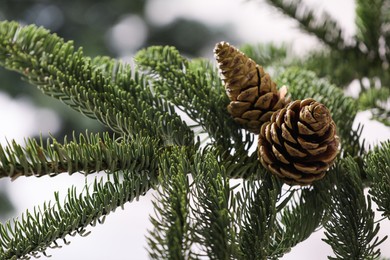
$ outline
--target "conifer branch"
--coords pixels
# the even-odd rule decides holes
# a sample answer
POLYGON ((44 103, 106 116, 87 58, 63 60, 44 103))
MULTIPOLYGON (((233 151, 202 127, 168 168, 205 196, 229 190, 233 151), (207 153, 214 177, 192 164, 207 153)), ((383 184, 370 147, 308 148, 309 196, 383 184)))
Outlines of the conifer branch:
POLYGON ((54 176, 60 173, 66 172, 70 174, 77 172, 81 172, 86 175, 92 173, 102 171, 106 171, 111 173, 122 170, 127 170, 136 171, 147 168, 156 168, 156 164, 153 159, 157 149, 158 142, 150 138, 135 138, 129 142, 125 139, 115 140, 115 137, 111 138, 108 133, 104 133, 102 137, 98 134, 88 134, 84 135, 80 134, 78 138, 74 135, 72 141, 68 141, 66 136, 62 144, 53 138, 48 138, 46 142, 41 138, 39 142, 34 139, 28 139, 24 147, 13 141, 4 147, 0 145, 0 178, 5 177, 9 177, 13 180, 20 176, 34 176, 39 177, 47 175, 54 176))
MULTIPOLYGON (((107 171, 107 181, 96 179, 92 187, 87 186, 80 194, 73 187, 69 189, 65 202, 60 202, 59 195, 55 193, 55 203, 48 203, 22 215, 21 219, 0 226, 0 259, 16 259, 37 256, 49 247, 60 247, 58 240, 63 239, 65 243, 68 235, 88 235, 87 226, 94 225, 115 209, 145 194, 151 187, 158 187, 158 194, 154 203, 156 216, 150 219, 154 227, 148 234, 149 256, 154 259, 198 259, 206 256, 211 259, 260 259, 280 257, 323 225, 326 229, 326 242, 333 248, 336 257, 349 259, 380 257, 378 246, 387 238, 378 238, 379 224, 374 223, 371 199, 377 203, 384 216, 390 217, 389 183, 390 143, 385 143, 367 155, 359 143, 362 128, 351 129, 360 101, 361 108, 382 107, 381 102, 390 96, 387 90, 373 88, 363 93, 357 102, 329 82, 302 68, 290 68, 278 75, 278 86, 286 85, 292 99, 314 98, 328 107, 337 126, 337 134, 341 137, 342 147, 338 162, 327 173, 325 178, 312 184, 309 188, 292 188, 282 195, 282 182, 261 167, 256 152, 249 152, 256 138, 235 123, 225 108, 229 101, 217 71, 210 62, 203 60, 187 60, 173 47, 151 47, 140 51, 135 58, 137 65, 146 74, 139 74, 128 65, 108 57, 91 58, 84 55, 82 50, 44 29, 32 25, 23 27, 16 22, 0 22, 0 66, 17 72, 46 94, 55 97, 76 110, 109 126, 119 137, 95 134, 73 136, 72 142, 65 139, 61 144, 53 138, 42 140, 28 139, 24 147, 13 141, 0 147, 0 177, 37 176, 54 176, 63 172, 88 174, 100 171, 107 171), (200 150, 200 142, 194 142, 194 133, 175 111, 176 107, 185 112, 213 141, 200 150), (245 177, 243 189, 236 193, 230 182, 235 177, 245 177), (365 197, 363 191, 366 184, 370 185, 370 196, 365 197), (362 184, 366 177, 371 182, 362 184)), ((389 30, 385 28, 390 20, 383 12, 390 5, 383 0, 375 0, 374 10, 367 10, 365 1, 358 1, 358 40, 366 45, 369 52, 365 53, 357 46, 347 46, 338 23, 325 13, 320 18, 301 1, 269 0, 267 1, 298 21, 303 29, 313 34, 331 48, 313 58, 315 67, 326 74, 333 69, 338 82, 348 82, 353 78, 378 76, 382 85, 389 81, 387 73, 382 73, 389 60, 389 30), (359 64, 351 71, 348 63, 332 68, 341 58, 333 59, 341 53, 343 59, 359 64), (374 57, 367 67, 358 62, 370 56, 374 57), (317 66, 322 61, 329 63, 327 67, 317 66)), ((280 61, 286 58, 286 48, 247 47, 246 52, 266 65, 280 65, 280 61)), ((388 118, 388 109, 380 113, 388 118)))
POLYGON ((344 141, 345 144, 349 144, 348 146, 344 146, 343 148, 341 157, 345 157, 347 154, 354 157, 362 162, 366 153, 366 141, 362 136, 364 125, 363 125, 359 123, 356 129, 351 129, 350 134, 344 141))
POLYGON ((41 207, 34 208, 34 212, 25 211, 20 220, 15 219, 4 224, 0 224, 0 259, 28 259, 29 255, 38 257, 40 252, 45 254, 45 250, 49 247, 53 248, 57 248, 61 247, 57 240, 63 240, 65 244, 69 244, 66 239, 68 235, 73 236, 77 234, 84 236, 90 234, 87 230, 88 225, 95 226, 97 222, 101 223, 106 215, 129 202, 145 194, 155 182, 156 178, 156 172, 151 172, 147 171, 131 172, 124 172, 121 175, 116 173, 106 181, 95 179, 92 189, 86 185, 83 193, 77 193, 76 188, 70 188, 64 203, 60 202, 58 193, 55 194, 55 204, 46 203, 41 207))
POLYGON ((236 148, 245 146, 249 147, 253 144, 253 139, 249 133, 243 135, 239 127, 231 120, 229 115, 226 110, 228 102, 225 91, 216 69, 208 62, 201 60, 188 61, 173 47, 168 47, 154 46, 143 50, 138 53, 135 59, 139 67, 151 73, 155 79, 154 86, 158 92, 173 103, 180 109, 187 113, 190 118, 201 125, 214 141, 227 149, 231 149, 231 144, 225 141, 228 135, 232 140, 233 144, 236 148))
POLYGON ((324 11, 320 17, 316 15, 314 11, 307 6, 300 0, 295 1, 277 0, 267 0, 268 3, 282 11, 284 14, 296 20, 303 29, 307 32, 315 35, 318 39, 332 48, 341 50, 347 45, 344 40, 342 34, 342 30, 338 23, 327 13, 324 11))
POLYGON ((368 68, 365 66, 359 66, 359 64, 362 64, 365 59, 357 50, 356 48, 347 48, 342 51, 334 50, 325 50, 315 51, 311 53, 304 61, 299 61, 297 65, 301 68, 315 72, 316 75, 321 78, 327 78, 330 82, 334 84, 338 87, 343 88, 349 85, 351 81, 358 77, 358 78, 366 76, 367 71, 362 71, 368 68), (356 64, 355 69, 351 70, 352 64, 356 64))
POLYGON ((380 88, 376 88, 373 86, 369 86, 371 87, 360 92, 359 99, 358 99, 361 110, 371 109, 372 114, 372 118, 390 127, 390 110, 388 107, 386 102, 390 99, 390 90, 384 86, 380 88))
POLYGON ((368 154, 366 161, 365 159, 366 164, 364 169, 367 174, 369 179, 372 183, 371 183, 369 192, 372 196, 373 201, 378 205, 378 210, 382 212, 382 216, 383 215, 390 219, 390 184, 390 173, 389 169, 390 165, 390 142, 385 142, 380 146, 376 147, 372 152, 368 154))
POLYGON ((269 178, 265 178, 261 181, 257 181, 249 180, 244 182, 243 188, 242 192, 237 195, 239 203, 243 206, 240 210, 240 248, 244 259, 268 259, 273 253, 272 247, 275 245, 275 236, 278 225, 277 220, 277 208, 276 204, 280 198, 280 192, 281 184, 277 185, 277 180, 270 176, 269 178))
POLYGON ((159 139, 163 143, 168 144, 189 145, 193 143, 193 133, 184 123, 175 112, 173 107, 162 100, 153 95, 145 79, 136 75, 133 79, 129 65, 124 65, 119 62, 110 61, 103 67, 101 61, 109 61, 105 59, 95 59, 93 63, 90 58, 84 56, 81 48, 75 51, 72 42, 65 42, 57 36, 50 34, 47 30, 33 26, 20 27, 16 22, 0 22, 0 64, 6 68, 20 73, 45 93, 61 100, 68 105, 90 117, 97 119, 118 133, 130 136, 141 134, 159 139))
POLYGON ((216 145, 209 145, 208 148, 215 153, 220 164, 224 166, 226 170, 227 176, 230 178, 244 178, 242 179, 250 178, 255 176, 259 178, 267 174, 266 170, 259 165, 258 156, 256 151, 248 155, 248 151, 243 148, 236 150, 233 155, 230 150, 226 150, 224 147, 216 145))
POLYGON ((255 45, 245 44, 239 48, 244 53, 258 64, 262 64, 262 66, 275 66, 279 65, 284 62, 287 57, 288 51, 288 47, 285 45, 278 46, 271 43, 267 44, 259 44, 255 45))
POLYGON ((272 250, 272 256, 280 257, 291 250, 292 247, 305 240, 320 226, 323 219, 325 206, 320 199, 320 193, 316 190, 302 189, 298 197, 293 195, 292 201, 278 214, 278 219, 280 219, 280 223, 276 232, 272 250))
POLYGON ((368 53, 368 57, 372 60, 376 59, 380 59, 379 54, 379 44, 380 38, 383 32, 384 22, 384 16, 388 14, 381 12, 385 10, 384 5, 385 0, 375 0, 371 1, 357 0, 356 3, 356 16, 357 34, 357 38, 364 44, 367 49, 368 53))
POLYGON ((237 228, 237 212, 239 209, 233 194, 233 188, 230 187, 225 168, 220 166, 214 155, 206 151, 203 154, 196 157, 191 172, 194 179, 194 188, 192 193, 194 198, 194 203, 193 210, 194 214, 196 239, 203 250, 209 259, 237 259, 240 255, 237 238, 238 231, 237 228))
POLYGON ((324 241, 329 244, 332 248, 336 257, 328 257, 331 259, 374 259, 380 256, 380 250, 378 247, 388 236, 381 239, 377 236, 379 229, 379 223, 375 225, 374 220, 374 213, 371 208, 371 199, 368 195, 366 201, 363 191, 361 176, 361 170, 359 166, 351 157, 347 157, 342 162, 338 171, 338 176, 339 180, 336 189, 333 191, 332 202, 330 209, 330 218, 324 225, 326 230, 325 234, 326 238, 324 241))
POLYGON ((137 55, 135 59, 139 67, 151 74, 154 80, 153 86, 159 94, 171 102, 180 109, 187 113, 188 116, 202 127, 212 139, 214 150, 218 155, 220 163, 227 165, 236 164, 235 171, 230 171, 230 177, 247 177, 253 174, 259 166, 256 153, 255 152, 248 156, 247 150, 253 145, 254 140, 253 135, 247 132, 243 133, 238 124, 234 123, 226 109, 228 102, 225 91, 217 71, 210 63, 203 60, 188 61, 173 47, 168 47, 154 46, 140 51, 137 55), (235 149, 234 154, 231 149, 235 149))
POLYGON ((160 157, 159 172, 160 186, 158 189, 158 196, 153 203, 156 215, 156 217, 151 217, 151 222, 155 228, 149 231, 148 243, 150 248, 148 253, 152 259, 194 259, 191 247, 193 243, 192 230, 190 222, 190 196, 190 186, 187 174, 189 171, 188 159, 183 156, 184 152, 183 148, 164 151, 160 157))

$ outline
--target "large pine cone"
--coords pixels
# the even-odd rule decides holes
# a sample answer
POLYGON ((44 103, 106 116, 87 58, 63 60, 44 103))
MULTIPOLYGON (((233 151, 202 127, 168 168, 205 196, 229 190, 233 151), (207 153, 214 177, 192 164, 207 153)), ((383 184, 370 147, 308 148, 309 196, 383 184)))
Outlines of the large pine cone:
POLYGON ((322 104, 311 99, 293 101, 286 107, 275 112, 268 123, 263 124, 259 136, 258 151, 260 160, 264 167, 279 177, 286 183, 292 185, 309 185, 314 181, 323 178, 326 172, 333 163, 338 153, 339 139, 336 133, 336 126, 331 117, 329 110, 322 104))
POLYGON ((269 120, 273 112, 285 106, 287 102, 285 98, 287 90, 285 87, 278 91, 275 84, 271 79, 268 73, 265 73, 262 67, 257 64, 240 51, 226 42, 221 42, 216 45, 214 51, 217 62, 225 84, 226 93, 231 101, 227 108, 229 113, 233 116, 234 120, 250 131, 258 134, 261 126, 265 122, 269 120))

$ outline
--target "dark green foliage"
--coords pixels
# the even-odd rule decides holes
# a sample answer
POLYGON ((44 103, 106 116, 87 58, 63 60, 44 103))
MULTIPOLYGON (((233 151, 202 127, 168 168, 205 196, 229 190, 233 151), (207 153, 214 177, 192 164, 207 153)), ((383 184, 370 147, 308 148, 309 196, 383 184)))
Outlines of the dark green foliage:
POLYGON ((19 21, 24 24, 35 24, 45 27, 67 39, 73 39, 79 44, 87 47, 87 53, 91 55, 95 55, 104 53, 114 55, 107 42, 104 37, 97 37, 97 36, 106 34, 108 30, 124 16, 129 14, 138 15, 143 15, 147 1, 139 0, 128 1, 114 0, 108 2, 104 0, 90 0, 78 1, 76 0, 48 2, 36 0, 28 1, 0 1, 0 16, 1 20, 14 20, 19 21))
POLYGON ((369 179, 372 183, 369 192, 372 196, 373 201, 378 205, 378 210, 382 212, 382 214, 388 218, 390 217, 390 169, 390 142, 382 143, 382 146, 376 147, 372 152, 368 154, 368 159, 367 157, 365 168, 364 168, 367 173, 369 179))
MULTIPOLYGON (((178 46, 181 51, 185 51, 186 55, 196 56, 201 54, 202 50, 213 44, 218 39, 224 38, 224 28, 215 28, 207 26, 199 21, 185 19, 184 24, 180 17, 169 24, 158 24, 150 22, 149 15, 151 1, 137 0, 128 1, 118 0, 86 0, 48 1, 36 0, 20 1, 6 0, 0 2, 0 20, 13 20, 25 24, 34 24, 44 27, 66 39, 73 39, 76 47, 83 46, 83 52, 90 56, 103 55, 109 55, 116 57, 135 52, 141 46, 133 46, 129 48, 115 48, 115 41, 110 37, 118 24, 129 26, 140 23, 145 30, 145 41, 138 43, 147 46, 154 44, 168 44, 178 46), (196 32, 191 34, 192 38, 182 36, 190 31, 189 27, 200 29, 196 32)), ((21 82, 19 76, 0 67, 1 91, 16 99, 30 99, 35 106, 52 110, 58 116, 57 119, 60 123, 60 128, 51 134, 60 140, 66 135, 71 136, 73 132, 81 133, 88 129, 93 132, 110 130, 95 120, 88 120, 81 114, 65 106, 57 105, 56 101, 46 96, 42 95, 40 91, 32 87, 26 82, 21 82)))
POLYGON ((193 167, 191 171, 194 181, 193 193, 194 197, 194 209, 195 229, 197 236, 195 240, 199 243, 202 249, 205 253, 208 259, 237 259, 238 255, 237 240, 236 212, 238 210, 236 202, 226 174, 226 169, 220 166, 218 162, 212 153, 205 152, 203 156, 196 156, 193 167))
POLYGON ((382 25, 385 21, 383 20, 385 13, 381 13, 383 12, 390 11, 384 5, 386 1, 384 0, 373 0, 369 1, 359 0, 357 2, 356 13, 357 37, 361 42, 363 42, 368 51, 368 55, 372 57, 379 56, 379 50, 380 38, 383 30, 382 25))
POLYGON ((165 150, 160 158, 159 171, 160 187, 158 187, 158 195, 156 199, 153 203, 157 216, 150 219, 155 228, 149 232, 148 242, 150 247, 149 254, 152 259, 193 259, 191 249, 192 241, 190 221, 189 199, 190 189, 189 181, 187 175, 189 171, 189 163, 185 157, 182 149, 165 150))
POLYGON ((307 239, 321 224, 324 214, 324 207, 323 203, 320 199, 319 192, 316 190, 303 189, 296 200, 294 197, 290 205, 286 206, 280 214, 280 224, 279 224, 274 244, 272 250, 273 250, 272 255, 279 257, 288 252, 297 244, 307 239))
POLYGON ((358 103, 362 110, 373 108, 380 110, 384 110, 386 106, 385 103, 390 96, 390 89, 386 88, 380 88, 370 87, 369 89, 365 89, 360 93, 358 103))
MULTIPOLYGON (((81 49, 75 51, 72 42, 65 43, 61 38, 50 34, 47 30, 33 26, 21 27, 16 23, 2 22, 0 26, 0 64, 7 68, 21 73, 33 84, 38 86, 44 93, 61 100, 68 105, 92 118, 97 119, 117 132, 119 136, 117 140, 112 139, 105 133, 102 138, 97 135, 82 135, 70 142, 65 139, 63 144, 59 144, 54 138, 46 143, 29 139, 24 148, 14 142, 1 149, 1 164, 2 176, 9 176, 15 178, 21 175, 55 175, 62 172, 72 173, 78 171, 87 174, 103 170, 110 172, 132 171, 139 180, 130 178, 129 188, 118 184, 113 185, 108 182, 96 186, 98 197, 102 199, 92 203, 98 211, 81 211, 75 206, 58 221, 57 225, 69 222, 74 223, 64 229, 58 229, 54 236, 47 227, 51 225, 55 228, 51 215, 41 215, 38 211, 33 215, 28 214, 26 222, 21 227, 31 222, 48 223, 41 231, 45 240, 39 240, 36 245, 28 246, 27 241, 34 241, 33 237, 36 233, 15 230, 11 232, 22 245, 11 246, 7 243, 3 244, 5 254, 19 256, 43 250, 57 239, 62 238, 87 225, 93 220, 108 213, 129 200, 144 193, 155 179, 157 168, 156 154, 166 145, 180 144, 185 146, 193 144, 193 134, 176 113, 173 107, 154 95, 143 77, 132 74, 129 66, 105 57, 99 57, 92 60, 84 56, 81 49), (75 220, 75 214, 81 214, 80 223, 75 220), (132 189, 136 195, 131 195, 132 189)), ((75 191, 69 194, 76 205, 83 206, 82 202, 75 200, 78 196, 75 191)), ((3 229, 3 238, 7 237, 11 229, 3 229)), ((184 148, 190 154, 190 149, 184 148)), ((119 175, 113 178, 119 180, 119 175)))
POLYGON ((363 61, 364 58, 360 56, 360 53, 353 47, 348 47, 341 51, 335 50, 333 49, 329 50, 327 49, 313 52, 309 54, 305 60, 296 62, 299 67, 306 69, 311 70, 320 77, 324 77, 334 84, 339 87, 345 87, 349 85, 356 77, 364 77, 358 75, 364 75, 367 73, 361 71, 367 70, 367 66, 366 61, 363 61), (353 69, 351 69, 352 63, 353 65, 353 69))
MULTIPOLYGON (((164 47, 156 46, 140 51, 135 58, 136 62, 142 69, 149 70, 155 78, 155 82, 154 86, 159 93, 168 99, 180 109, 187 113, 189 117, 203 127, 204 129, 216 143, 228 149, 229 144, 226 143, 225 137, 230 136, 233 140, 235 145, 242 146, 243 138, 240 128, 230 120, 230 116, 226 109, 228 101, 224 88, 216 70, 209 62, 202 60, 197 60, 189 61, 180 55, 180 53, 173 47, 164 47)), ((247 133, 244 140, 251 140, 251 137, 247 133)))
POLYGON ((45 143, 42 139, 39 142, 34 139, 28 139, 24 147, 13 141, 4 147, 0 146, 0 177, 8 177, 15 179, 20 176, 33 176, 40 177, 45 175, 54 176, 60 173, 66 172, 70 174, 77 172, 81 172, 86 175, 92 173, 104 170, 111 173, 122 170, 126 170, 130 169, 136 171, 143 169, 156 169, 156 162, 152 160, 157 148, 157 141, 149 138, 136 138, 129 142, 123 139, 117 140, 113 139, 107 134, 103 134, 103 138, 98 135, 86 134, 87 135, 73 136, 73 141, 68 141, 66 137, 62 144, 53 138, 48 139, 45 143))
POLYGON ((288 50, 287 46, 283 45, 282 46, 278 46, 271 44, 263 45, 265 44, 252 45, 246 44, 242 46, 239 49, 258 64, 262 66, 275 66, 279 65, 284 64, 286 59, 288 55, 288 50))
POLYGON ((242 131, 239 126, 231 120, 226 108, 228 101, 225 91, 216 69, 211 66, 210 62, 203 60, 197 60, 189 61, 180 55, 180 54, 174 47, 167 47, 155 46, 140 51, 135 58, 138 66, 152 74, 154 81, 153 85, 159 94, 170 101, 189 116, 193 120, 208 134, 216 148, 215 152, 219 153, 222 161, 236 163, 246 168, 242 168, 232 172, 232 177, 239 177, 251 175, 254 169, 250 165, 257 167, 257 157, 256 152, 247 157, 247 149, 251 147, 254 141, 253 137, 250 133, 242 131), (236 154, 231 152, 233 148, 236 149, 236 154), (232 141, 226 143, 227 138, 232 141))
POLYGON ((184 124, 171 106, 153 95, 146 81, 141 77, 132 77, 130 67, 117 62, 103 66, 94 66, 90 58, 84 56, 81 49, 75 51, 72 42, 65 43, 61 38, 50 34, 47 30, 33 26, 21 27, 15 23, 2 22, 0 29, 1 38, 0 49, 0 65, 23 74, 31 83, 37 85, 45 94, 50 95, 60 100, 89 117, 95 118, 115 131, 129 136, 142 134, 159 139, 165 143, 171 144, 175 143, 182 144, 192 143, 193 137, 191 132, 184 124), (171 131, 173 128, 186 136, 181 136, 171 131))
POLYGON ((275 239, 277 229, 276 214, 277 213, 276 204, 279 198, 280 190, 280 186, 278 187, 276 180, 271 177, 263 180, 262 182, 250 180, 244 182, 243 186, 242 194, 238 193, 239 203, 245 207, 240 210, 241 215, 240 234, 240 248, 244 259, 265 259, 273 254, 273 246, 277 247, 275 239))
MULTIPOLYGON (((376 0, 370 1, 360 0, 356 1, 356 20, 357 34, 348 39, 343 37, 343 31, 337 21, 334 20, 325 12, 319 15, 302 1, 268 0, 267 2, 276 7, 285 14, 299 22, 300 27, 306 32, 310 34, 314 34, 318 39, 327 45, 326 49, 317 50, 308 54, 304 59, 298 59, 288 64, 293 64, 297 65, 301 68, 312 70, 320 77, 326 77, 330 82, 334 83, 339 87, 346 88, 353 80, 359 80, 360 84, 360 88, 364 95, 364 88, 363 79, 374 81, 379 88, 386 89, 390 86, 390 75, 388 71, 390 56, 390 4, 388 0, 376 0)), ((370 108, 375 108, 373 118, 389 125, 389 117, 390 113, 388 107, 381 106, 378 108, 376 102, 371 102, 370 108)), ((365 105, 370 104, 366 102, 365 105)))
MULTIPOLYGON (((148 171, 123 172, 121 176, 117 173, 105 181, 96 179, 91 189, 86 185, 83 193, 78 193, 74 187, 69 188, 65 202, 60 201, 58 193, 55 194, 55 203, 46 203, 41 207, 34 208, 34 212, 27 211, 19 220, 10 221, 4 224, 0 224, 0 259, 28 259, 28 255, 39 256, 39 252, 45 252, 46 247, 60 247, 57 240, 62 239, 66 245, 66 236, 78 234, 84 236, 90 233, 85 229, 89 225, 95 226, 97 222, 101 223, 106 215, 127 203, 146 193, 154 183, 156 178, 152 178, 148 171)), ((156 172, 151 173, 155 176, 156 172)))
POLYGON ((31 25, 23 27, 13 22, 0 22, 0 65, 23 75, 25 79, 48 95, 60 100, 77 111, 108 126, 115 134, 86 134, 60 143, 54 138, 43 140, 28 139, 24 147, 12 141, 7 145, 0 147, 0 177, 57 175, 62 172, 90 174, 101 171, 107 172, 107 180, 96 179, 92 187, 87 186, 80 194, 73 188, 69 189, 65 202, 61 202, 57 193, 54 203, 47 203, 0 227, 0 259, 16 259, 38 254, 50 246, 57 247, 60 239, 66 240, 68 235, 88 235, 86 227, 90 224, 94 225, 110 212, 143 195, 152 187, 158 191, 154 201, 155 215, 151 220, 153 227, 148 236, 149 256, 154 259, 274 259, 282 256, 323 226, 326 228, 326 241, 332 248, 336 257, 347 259, 369 259, 379 257, 378 245, 385 240, 378 237, 379 223, 375 223, 370 200, 377 203, 384 216, 390 217, 389 180, 390 147, 387 142, 366 154, 360 141, 362 127, 352 128, 358 109, 378 109, 378 117, 388 118, 387 100, 390 95, 383 86, 390 86, 390 77, 385 70, 389 60, 388 53, 389 32, 388 1, 376 1, 371 11, 367 9, 365 1, 357 1, 359 26, 355 46, 344 39, 339 25, 326 14, 319 17, 301 1, 268 0, 272 4, 299 21, 302 29, 317 36, 329 48, 298 62, 288 60, 287 48, 270 45, 244 46, 243 51, 263 66, 270 66, 274 69, 278 86, 287 85, 291 99, 313 98, 329 107, 341 140, 341 151, 337 163, 327 173, 325 178, 309 187, 287 187, 260 166, 254 146, 257 137, 241 129, 231 118, 225 109, 229 101, 217 71, 210 61, 184 58, 175 47, 154 46, 142 50, 135 56, 136 68, 105 56, 86 57, 81 49, 42 28, 31 25), (371 86, 361 86, 362 92, 357 100, 345 96, 340 88, 355 79, 364 82, 367 77, 371 86), (177 110, 185 113, 191 120, 183 121, 177 110), (369 187, 370 196, 365 197, 363 187, 369 187), (232 184, 232 178, 242 178, 236 186, 232 184), (302 67, 288 66, 294 63, 302 67))
POLYGON ((359 99, 359 104, 362 110, 371 109, 372 114, 372 118, 390 127, 390 112, 388 108, 387 102, 390 97, 390 89, 385 87, 379 88, 374 87, 376 86, 370 86, 369 88, 364 90, 360 92, 359 99))
POLYGON ((294 18, 298 22, 300 27, 308 33, 313 34, 326 44, 334 48, 340 48, 346 45, 342 36, 342 30, 336 21, 332 19, 330 15, 324 12, 319 18, 316 14, 315 16, 315 11, 306 6, 301 0, 294 1, 276 0, 267 0, 267 2, 276 7, 281 11, 288 16, 294 18))
POLYGON ((340 169, 338 177, 338 184, 332 195, 332 201, 329 219, 324 225, 326 238, 324 241, 329 244, 332 248, 336 257, 329 257, 329 259, 374 259, 380 256, 380 250, 376 247, 383 242, 387 237, 380 239, 377 235, 379 228, 379 224, 374 224, 374 213, 371 208, 371 200, 370 196, 365 197, 363 190, 359 165, 350 157, 343 160, 339 165, 340 169))

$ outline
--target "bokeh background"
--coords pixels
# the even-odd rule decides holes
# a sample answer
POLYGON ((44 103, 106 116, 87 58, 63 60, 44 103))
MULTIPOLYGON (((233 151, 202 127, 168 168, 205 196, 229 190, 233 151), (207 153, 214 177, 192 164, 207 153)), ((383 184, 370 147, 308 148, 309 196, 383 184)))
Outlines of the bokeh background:
MULTIPOLYGON (((119 58, 130 62, 136 51, 149 45, 173 45, 188 57, 201 57, 212 58, 212 51, 216 42, 224 40, 236 45, 264 43, 284 44, 292 55, 303 56, 311 50, 324 47, 315 38, 300 31, 297 23, 281 14, 261 0, 131 0, 70 0, 64 1, 34 0, 1 0, 0 5, 0 20, 15 20, 25 24, 32 23, 46 27, 67 40, 73 40, 76 46, 82 46, 86 54, 91 56, 106 55, 119 58)), ((108 130, 99 124, 75 112, 59 102, 43 95, 35 88, 22 81, 18 75, 0 68, 0 143, 4 144, 9 140, 23 141, 25 137, 53 135, 61 140, 63 135, 72 135, 72 131, 83 132, 88 128, 90 132, 108 130)), ((150 192, 138 201, 129 204, 108 216, 105 223, 89 229, 93 232, 86 239, 78 236, 69 238, 71 244, 60 249, 48 250, 53 260, 74 259, 148 259, 145 235, 150 226, 149 214, 153 213, 152 201, 154 194, 150 192)), ((20 178, 12 182, 7 179, 0 179, 0 218, 2 222, 13 217, 21 217, 22 213, 54 198, 53 193, 58 190, 63 198, 71 185, 75 185, 81 191, 86 181, 91 181, 96 176, 85 177, 77 174, 70 176, 64 174, 53 178, 20 178)), ((347 37, 355 33, 355 4, 353 0, 303 0, 319 12, 327 11, 341 24, 347 37)), ((318 231, 296 247, 282 259, 326 259, 332 252, 329 246, 320 239, 324 237, 322 231, 318 231)), ((361 122, 365 124, 363 134, 367 143, 374 144, 390 138, 390 130, 378 122, 369 120, 370 111, 359 112, 354 126, 361 122)), ((386 240, 381 246, 383 256, 390 257, 390 241, 386 240)), ((389 235, 390 225, 383 222, 380 236, 389 235)), ((347 90, 348 95, 357 95, 353 83, 347 90)))

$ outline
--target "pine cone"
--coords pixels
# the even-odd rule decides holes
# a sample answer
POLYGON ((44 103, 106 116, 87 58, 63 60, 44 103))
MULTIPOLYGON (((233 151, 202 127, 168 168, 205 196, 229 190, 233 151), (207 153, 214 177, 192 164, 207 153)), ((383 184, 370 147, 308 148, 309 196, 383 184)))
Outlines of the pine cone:
POLYGON ((314 181, 323 178, 326 172, 333 163, 338 153, 339 139, 336 133, 336 126, 331 117, 329 110, 322 104, 312 99, 307 99, 303 100, 298 100, 290 103, 284 108, 279 110, 273 114, 269 122, 262 125, 259 136, 258 149, 259 158, 264 167, 279 177, 286 183, 292 185, 309 185, 314 181))
POLYGON ((278 92, 276 85, 271 79, 268 73, 265 73, 262 67, 256 64, 253 60, 249 58, 243 53, 226 42, 219 42, 214 49, 215 56, 218 63, 221 74, 225 84, 226 93, 231 101, 227 108, 228 112, 233 116, 234 120, 250 131, 258 134, 261 126, 265 122, 269 120, 273 112, 285 106, 287 102, 285 98, 287 91, 285 86, 278 92))

